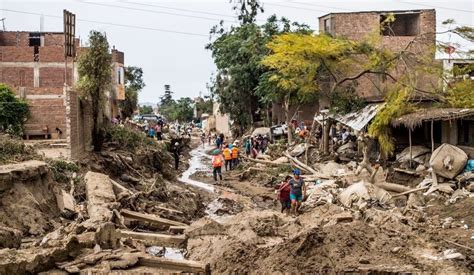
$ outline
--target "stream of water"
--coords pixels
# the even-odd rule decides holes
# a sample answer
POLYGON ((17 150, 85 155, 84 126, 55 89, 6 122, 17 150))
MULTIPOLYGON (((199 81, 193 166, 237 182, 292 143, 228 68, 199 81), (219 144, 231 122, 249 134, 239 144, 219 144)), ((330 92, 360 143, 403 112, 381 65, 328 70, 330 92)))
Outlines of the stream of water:
POLYGON ((182 175, 179 179, 180 181, 185 183, 205 190, 210 192, 214 192, 214 187, 213 185, 194 180, 189 177, 195 173, 201 171, 205 171, 211 173, 209 165, 206 165, 203 159, 209 159, 212 157, 208 155, 207 156, 206 152, 213 148, 208 145, 204 146, 200 145, 199 147, 195 149, 190 152, 191 157, 189 161, 189 167, 182 175))

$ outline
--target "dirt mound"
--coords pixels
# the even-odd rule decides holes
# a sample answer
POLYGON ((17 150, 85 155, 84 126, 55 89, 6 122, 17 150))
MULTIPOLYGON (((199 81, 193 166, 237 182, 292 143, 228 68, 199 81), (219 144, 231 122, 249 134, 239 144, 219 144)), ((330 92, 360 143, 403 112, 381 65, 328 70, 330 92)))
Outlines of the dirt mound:
POLYGON ((30 161, 13 165, 2 166, 0 170, 0 179, 2 192, 0 196, 0 203, 2 207, 2 211, 0 211, 0 225, 19 230, 26 236, 41 236, 53 229, 55 222, 59 222, 59 211, 53 190, 54 184, 51 173, 46 163, 38 161, 30 161))

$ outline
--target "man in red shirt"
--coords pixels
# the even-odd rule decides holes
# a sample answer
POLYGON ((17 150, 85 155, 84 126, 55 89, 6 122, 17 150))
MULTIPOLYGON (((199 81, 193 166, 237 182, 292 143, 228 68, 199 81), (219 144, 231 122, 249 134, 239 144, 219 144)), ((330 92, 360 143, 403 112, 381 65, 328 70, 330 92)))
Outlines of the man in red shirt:
POLYGON ((286 215, 288 215, 290 211, 291 207, 291 203, 290 196, 291 187, 289 183, 289 181, 291 178, 291 176, 286 176, 285 180, 280 184, 276 186, 277 192, 277 199, 280 201, 281 205, 281 213, 285 212, 286 215))

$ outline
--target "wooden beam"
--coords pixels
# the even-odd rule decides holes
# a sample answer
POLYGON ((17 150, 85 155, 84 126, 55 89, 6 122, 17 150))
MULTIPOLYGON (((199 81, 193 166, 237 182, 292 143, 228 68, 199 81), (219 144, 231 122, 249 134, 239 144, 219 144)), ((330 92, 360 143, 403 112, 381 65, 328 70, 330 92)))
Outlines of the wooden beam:
POLYGON ((303 163, 296 158, 295 158, 291 156, 287 153, 285 152, 283 155, 287 157, 287 158, 295 163, 299 166, 300 166, 309 172, 313 174, 318 174, 318 172, 309 166, 303 163))
POLYGON ((136 232, 132 231, 124 230, 120 230, 120 234, 122 238, 130 238, 143 241, 147 245, 153 246, 151 245, 170 247, 179 248, 183 245, 187 238, 183 235, 170 235, 155 233, 136 232))
POLYGON ((434 150, 434 122, 435 121, 431 120, 431 150, 432 154, 434 150))
POLYGON ((410 160, 409 159, 410 170, 412 167, 412 161, 413 157, 412 156, 412 140, 411 129, 409 129, 409 146, 410 160))
POLYGON ((398 197, 412 193, 428 189, 431 187, 429 186, 424 186, 426 187, 422 187, 414 189, 398 194, 392 196, 392 198, 398 197))
POLYGON ((187 226, 186 224, 179 222, 159 217, 159 216, 148 214, 140 213, 124 209, 121 210, 121 215, 126 218, 128 219, 151 223, 160 226, 187 226))
POLYGON ((209 264, 204 264, 200 262, 185 260, 179 260, 169 259, 161 257, 141 256, 139 259, 139 265, 148 267, 164 269, 165 270, 174 270, 183 272, 211 274, 209 264))

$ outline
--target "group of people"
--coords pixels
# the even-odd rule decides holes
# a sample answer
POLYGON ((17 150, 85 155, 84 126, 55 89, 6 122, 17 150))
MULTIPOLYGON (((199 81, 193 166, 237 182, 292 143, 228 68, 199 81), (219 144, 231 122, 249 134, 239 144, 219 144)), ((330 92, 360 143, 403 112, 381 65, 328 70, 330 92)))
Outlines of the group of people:
POLYGON ((212 158, 213 174, 214 179, 217 183, 218 177, 222 182, 222 167, 225 166, 225 171, 229 171, 234 169, 238 166, 239 162, 240 151, 238 142, 230 143, 226 144, 224 134, 219 134, 221 135, 216 135, 216 144, 217 148, 215 153, 212 158))
POLYGON ((148 137, 153 139, 156 137, 157 140, 162 140, 163 138, 162 133, 163 135, 163 130, 164 124, 163 120, 159 120, 155 122, 149 122, 145 124, 144 130, 148 137))
POLYGON ((262 135, 260 134, 255 137, 254 136, 248 137, 244 140, 244 145, 245 151, 247 156, 251 156, 255 159, 258 154, 261 153, 265 153, 268 147, 269 141, 269 139, 267 135, 262 135))
POLYGON ((298 169, 293 169, 293 177, 287 176, 283 182, 276 187, 277 191, 277 198, 281 204, 281 213, 285 213, 287 215, 291 214, 295 216, 299 214, 300 207, 303 200, 306 195, 306 187, 305 183, 301 177, 301 171, 298 169))

